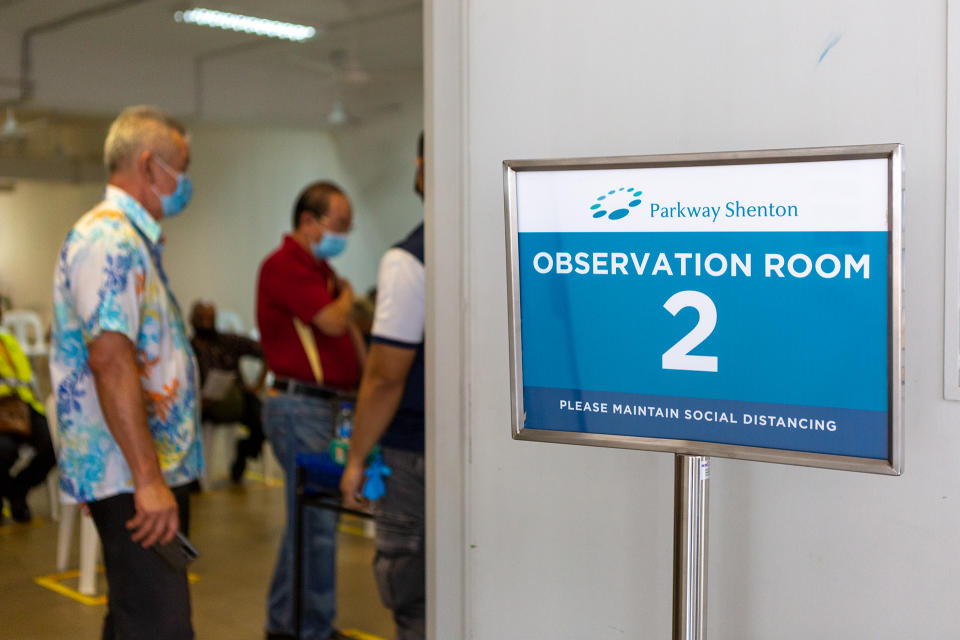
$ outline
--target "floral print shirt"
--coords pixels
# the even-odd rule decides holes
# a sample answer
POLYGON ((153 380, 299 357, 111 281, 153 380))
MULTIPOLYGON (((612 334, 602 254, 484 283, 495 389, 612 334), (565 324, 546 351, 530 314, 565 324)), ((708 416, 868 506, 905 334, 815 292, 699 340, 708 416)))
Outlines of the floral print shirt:
POLYGON ((148 422, 165 480, 171 488, 196 480, 202 471, 197 395, 197 368, 177 302, 170 291, 162 265, 163 241, 160 226, 135 199, 118 187, 107 186, 105 200, 83 216, 70 231, 61 250, 54 276, 54 318, 50 362, 52 382, 56 400, 59 437, 58 453, 62 491, 78 503, 98 500, 134 490, 130 469, 103 416, 88 361, 87 346, 105 330, 124 334, 135 345, 141 382, 147 406, 148 422))

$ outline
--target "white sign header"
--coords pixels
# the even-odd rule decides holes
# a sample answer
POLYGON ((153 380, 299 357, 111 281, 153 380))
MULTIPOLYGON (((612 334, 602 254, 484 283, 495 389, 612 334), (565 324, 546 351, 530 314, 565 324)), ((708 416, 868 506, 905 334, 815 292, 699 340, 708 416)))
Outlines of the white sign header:
POLYGON ((849 160, 616 169, 604 168, 563 171, 527 170, 516 174, 518 232, 617 232, 778 231, 888 231, 888 162, 886 158, 849 160))

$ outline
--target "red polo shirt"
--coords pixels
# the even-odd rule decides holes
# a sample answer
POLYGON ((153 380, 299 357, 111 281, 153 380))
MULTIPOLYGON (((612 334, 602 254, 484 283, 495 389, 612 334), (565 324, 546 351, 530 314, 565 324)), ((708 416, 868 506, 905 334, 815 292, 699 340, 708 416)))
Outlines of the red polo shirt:
POLYGON ((329 336, 318 330, 311 322, 317 313, 336 299, 336 274, 325 260, 318 261, 303 248, 290 236, 286 236, 281 246, 262 263, 258 277, 257 315, 262 347, 268 366, 278 378, 288 378, 312 384, 316 383, 311 367, 295 328, 293 319, 298 318, 313 330, 319 355, 323 376, 322 384, 345 390, 353 389, 358 383, 360 371, 355 347, 349 334, 337 337, 329 336))

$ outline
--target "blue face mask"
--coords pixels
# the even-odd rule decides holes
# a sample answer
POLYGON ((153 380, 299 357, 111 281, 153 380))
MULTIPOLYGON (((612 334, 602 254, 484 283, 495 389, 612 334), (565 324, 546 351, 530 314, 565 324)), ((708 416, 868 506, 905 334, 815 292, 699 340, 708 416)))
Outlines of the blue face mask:
POLYGON ((171 193, 166 195, 162 195, 157 192, 155 188, 151 187, 160 200, 163 213, 166 218, 173 217, 180 213, 187 205, 191 199, 193 187, 190 178, 184 173, 177 173, 158 156, 153 156, 161 166, 170 175, 176 179, 176 189, 171 193))
POLYGON ((320 259, 332 258, 340 254, 345 250, 347 242, 347 234, 343 233, 328 232, 324 232, 322 239, 318 242, 312 244, 312 248, 314 256, 320 259))

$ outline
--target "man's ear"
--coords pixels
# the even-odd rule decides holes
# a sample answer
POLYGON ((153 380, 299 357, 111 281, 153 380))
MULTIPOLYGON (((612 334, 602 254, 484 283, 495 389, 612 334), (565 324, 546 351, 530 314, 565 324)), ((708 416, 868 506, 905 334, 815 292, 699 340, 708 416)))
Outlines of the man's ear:
POLYGON ((137 173, 141 175, 148 175, 152 176, 150 165, 150 158, 151 152, 145 148, 137 155, 136 164, 137 173))

